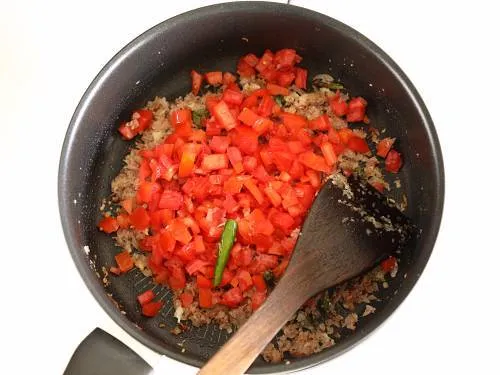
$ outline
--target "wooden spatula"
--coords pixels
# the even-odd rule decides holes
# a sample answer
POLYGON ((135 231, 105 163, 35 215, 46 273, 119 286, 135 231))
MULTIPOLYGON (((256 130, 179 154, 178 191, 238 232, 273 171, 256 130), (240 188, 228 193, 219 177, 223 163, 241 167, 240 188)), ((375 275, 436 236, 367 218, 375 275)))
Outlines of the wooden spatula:
POLYGON ((230 375, 243 374, 265 347, 307 299, 327 288, 347 280, 374 266, 377 262, 403 246, 412 234, 412 226, 407 218, 381 194, 371 187, 353 179, 347 181, 327 181, 318 194, 307 216, 287 270, 267 300, 211 359, 197 374, 204 375, 230 375))

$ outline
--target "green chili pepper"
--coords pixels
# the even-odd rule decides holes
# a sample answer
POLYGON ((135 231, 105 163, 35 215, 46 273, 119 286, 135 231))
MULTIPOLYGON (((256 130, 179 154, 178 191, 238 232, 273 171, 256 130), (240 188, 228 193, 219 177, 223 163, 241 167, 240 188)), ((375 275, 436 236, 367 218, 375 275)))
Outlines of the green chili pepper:
POLYGON ((237 222, 230 219, 226 221, 222 235, 219 244, 219 248, 213 284, 214 286, 218 286, 222 279, 224 269, 228 261, 231 250, 236 236, 237 228, 237 222))
POLYGON ((284 98, 282 95, 276 95, 274 98, 275 102, 280 106, 283 107, 285 103, 284 98))

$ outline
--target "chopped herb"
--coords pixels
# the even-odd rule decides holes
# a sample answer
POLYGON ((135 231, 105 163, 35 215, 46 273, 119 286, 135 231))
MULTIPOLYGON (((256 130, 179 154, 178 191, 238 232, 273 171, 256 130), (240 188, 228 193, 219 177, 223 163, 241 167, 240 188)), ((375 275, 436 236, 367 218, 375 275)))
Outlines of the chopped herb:
POLYGON ((330 298, 328 291, 326 291, 317 302, 317 306, 318 310, 321 314, 323 317, 327 316, 330 311, 331 307, 331 303, 330 298))
POLYGON ((274 98, 276 102, 279 106, 283 107, 285 103, 283 95, 276 95, 274 98))
POLYGON ((199 128, 202 124, 202 120, 208 118, 210 114, 209 113, 207 109, 200 109, 202 110, 194 111, 193 110, 192 116, 194 124, 199 128))
POLYGON ((344 87, 341 83, 337 83, 333 82, 331 83, 327 86, 327 87, 332 90, 340 90, 344 89, 344 87))

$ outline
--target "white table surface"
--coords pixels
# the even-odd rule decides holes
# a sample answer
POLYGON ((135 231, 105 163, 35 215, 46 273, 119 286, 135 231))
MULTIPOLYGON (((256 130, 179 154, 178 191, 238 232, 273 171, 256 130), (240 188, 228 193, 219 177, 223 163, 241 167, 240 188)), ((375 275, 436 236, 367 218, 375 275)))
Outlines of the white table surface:
MULTIPOLYGON (((498 180, 499 104, 498 11, 486 1, 450 2, 428 1, 306 1, 292 0, 292 4, 305 6, 330 15, 364 33, 396 60, 417 87, 432 114, 443 148, 446 176, 446 204, 440 235, 429 263, 417 286, 391 319, 359 346, 336 359, 301 373, 306 374, 369 372, 374 375, 391 373, 420 374, 437 371, 443 373, 500 373, 497 359, 498 351, 498 266, 500 247, 498 243, 498 180)), ((58 158, 67 125, 81 95, 102 66, 124 45, 146 29, 178 13, 214 2, 189 0, 177 1, 159 0, 136 2, 124 0, 65 2, 20 0, 1 3, 0 8, 0 99, 1 112, 0 183, 3 266, 0 275, 1 295, 0 374, 61 374, 76 346, 94 327, 99 326, 119 338, 154 365, 160 357, 130 337, 109 318, 91 296, 78 274, 65 244, 59 219, 56 190, 58 158)), ((194 374, 193 369, 168 359, 165 367, 177 374, 194 374)))

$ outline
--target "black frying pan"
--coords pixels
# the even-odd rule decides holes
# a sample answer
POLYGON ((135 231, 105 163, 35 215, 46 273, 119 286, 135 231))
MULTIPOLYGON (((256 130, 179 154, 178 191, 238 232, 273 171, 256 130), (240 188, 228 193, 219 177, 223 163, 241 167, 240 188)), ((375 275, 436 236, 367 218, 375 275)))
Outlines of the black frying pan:
POLYGON ((310 77, 320 73, 329 73, 345 84, 353 95, 361 95, 369 101, 369 117, 378 128, 387 128, 387 133, 397 137, 405 158, 405 164, 400 177, 408 200, 407 214, 422 231, 420 238, 411 242, 401 258, 399 276, 380 295, 376 313, 360 320, 357 330, 347 335, 336 345, 312 356, 290 360, 290 364, 270 364, 258 359, 251 368, 251 373, 269 373, 301 369, 332 358, 355 345, 384 321, 398 306, 408 294, 424 269, 432 250, 440 223, 444 197, 444 177, 442 156, 436 132, 424 104, 413 86, 401 70, 382 50, 356 31, 333 19, 306 9, 277 3, 240 2, 205 7, 170 19, 149 30, 129 44, 106 65, 86 91, 71 120, 62 151, 59 174, 59 202, 63 228, 70 251, 81 275, 94 296, 110 316, 133 337, 156 352, 195 366, 201 366, 229 337, 216 327, 194 328, 176 337, 168 332, 175 324, 169 290, 156 285, 155 290, 167 303, 160 315, 153 319, 142 318, 136 302, 136 295, 154 286, 136 270, 113 280, 109 286, 103 286, 102 267, 112 265, 118 249, 109 236, 99 232, 96 226, 101 199, 110 194, 110 182, 122 167, 122 159, 132 145, 121 140, 116 130, 119 123, 129 117, 131 112, 158 94, 171 99, 184 94, 190 89, 189 71, 194 68, 201 71, 218 70, 234 71, 238 57, 249 52, 262 53, 264 49, 294 48, 304 57, 303 65, 309 69, 310 77), (185 353, 177 344, 184 340, 185 353), (159 322, 166 323, 166 328, 159 328, 159 322), (83 250, 86 245, 90 250, 89 255, 83 250))

